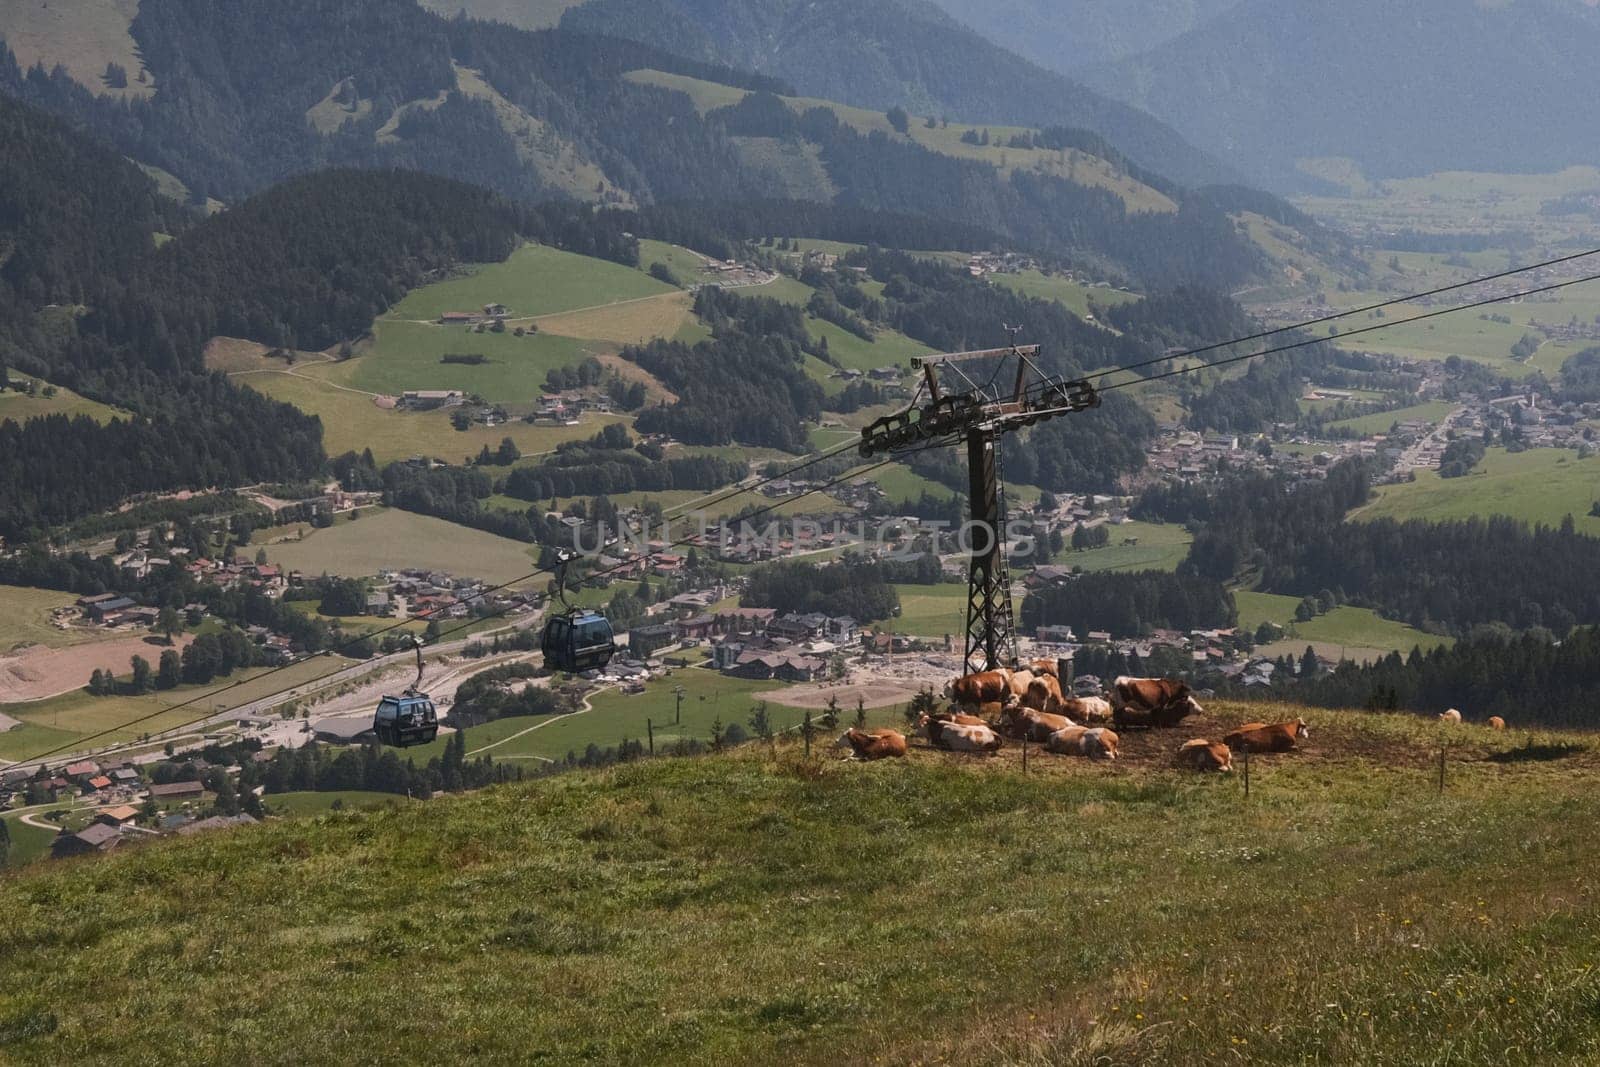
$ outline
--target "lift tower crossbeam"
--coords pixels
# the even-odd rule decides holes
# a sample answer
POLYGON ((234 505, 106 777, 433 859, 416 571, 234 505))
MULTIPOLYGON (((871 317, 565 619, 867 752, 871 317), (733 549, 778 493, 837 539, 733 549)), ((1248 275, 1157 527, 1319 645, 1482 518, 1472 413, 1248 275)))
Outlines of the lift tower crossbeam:
POLYGON ((1010 583, 1004 549, 1003 487, 997 459, 1001 436, 1060 415, 1099 406, 1099 394, 1089 382, 1042 374, 1035 362, 1040 346, 1016 346, 913 358, 912 367, 925 375, 917 397, 905 410, 881 418, 861 430, 861 456, 907 453, 929 445, 967 443, 973 544, 970 563, 965 658, 967 672, 1015 666, 1016 657, 1010 583), (980 385, 965 373, 964 366, 986 360, 998 363, 986 384, 980 385), (1016 364, 1009 392, 995 388, 1010 360, 1016 364), (959 382, 940 377, 941 370, 950 372, 959 382))

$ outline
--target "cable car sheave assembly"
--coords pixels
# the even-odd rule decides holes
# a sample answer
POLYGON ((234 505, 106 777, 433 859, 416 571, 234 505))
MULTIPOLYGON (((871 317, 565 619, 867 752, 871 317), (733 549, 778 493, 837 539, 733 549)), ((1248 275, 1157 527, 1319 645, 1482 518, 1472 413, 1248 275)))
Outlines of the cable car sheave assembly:
POLYGON ((1011 589, 1004 548, 1005 515, 1003 483, 997 453, 1000 436, 1058 416, 1099 406, 1099 393, 1088 381, 1043 374, 1034 362, 1041 347, 1015 345, 1004 348, 914 357, 911 365, 925 374, 917 395, 906 410, 880 418, 862 429, 859 451, 863 457, 900 454, 932 444, 967 442, 973 544, 970 563, 964 663, 967 673, 1016 666, 1016 654, 1011 589), (983 386, 967 374, 963 367, 984 360, 1000 362, 983 386), (1017 365, 1009 393, 994 386, 1011 360, 1017 365), (950 391, 951 380, 940 381, 940 369, 948 370, 962 390, 950 391))

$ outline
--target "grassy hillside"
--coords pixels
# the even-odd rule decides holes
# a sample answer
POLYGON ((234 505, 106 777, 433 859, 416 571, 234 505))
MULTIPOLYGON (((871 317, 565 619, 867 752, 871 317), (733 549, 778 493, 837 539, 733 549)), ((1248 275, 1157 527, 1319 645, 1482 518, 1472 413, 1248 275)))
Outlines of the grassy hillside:
MULTIPOLYGON (((797 113, 818 107, 832 110, 841 122, 864 134, 877 133, 906 140, 943 155, 989 163, 1007 174, 1019 169, 1051 174, 1083 185, 1103 187, 1120 197, 1131 211, 1172 212, 1178 207, 1168 196, 1138 181, 1105 160, 1080 150, 1012 149, 1003 144, 1014 135, 1034 131, 1020 126, 958 124, 953 122, 928 128, 924 118, 912 121, 904 134, 895 133, 885 113, 812 97, 782 97, 786 104, 797 113), (967 132, 989 132, 990 144, 968 144, 961 139, 967 132)), ((747 90, 687 76, 652 70, 639 70, 626 75, 631 81, 685 93, 702 113, 739 103, 747 94, 747 90)))
POLYGON ((1600 495, 1600 463, 1593 459, 1581 460, 1571 451, 1540 448, 1513 454, 1497 448, 1488 451, 1482 463, 1466 476, 1442 480, 1435 471, 1419 471, 1415 482, 1376 487, 1374 500, 1351 514, 1357 520, 1384 518, 1444 521, 1491 515, 1507 515, 1532 523, 1556 526, 1570 513, 1581 532, 1600 536, 1600 519, 1588 514, 1600 495))
POLYGON ((104 404, 84 398, 64 387, 55 387, 55 395, 50 397, 42 396, 42 386, 40 395, 31 395, 11 389, 0 391, 0 420, 14 420, 19 422, 46 415, 63 414, 69 417, 86 415, 104 424, 117 414, 116 410, 104 404))
MULTIPOLYGON (((1014 749, 987 761, 915 749, 907 762, 867 765, 802 760, 796 746, 746 748, 728 757, 642 763, 447 799, 293 820, 27 869, 0 879, 0 1040, 18 1061, 122 1062, 150 1048, 183 1047, 191 1059, 401 1060, 476 1059, 676 1063, 1005 1062, 1031 1063, 1400 1062, 1587 1063, 1600 1053, 1593 854, 1600 845, 1599 767, 1588 737, 1540 738, 1577 746, 1550 763, 1501 756, 1523 739, 1458 727, 1443 796, 1433 770, 1439 727, 1420 719, 1317 712, 1306 752, 1255 759, 1248 801, 1239 776, 1204 779, 1167 768, 1167 754, 1188 731, 1127 738, 1123 762, 1101 766, 1033 754, 1024 777, 1014 749)), ((1292 716, 1297 708, 1223 707, 1207 733, 1247 715, 1292 716)))
POLYGON ((266 549, 272 563, 310 575, 333 574, 355 577, 373 575, 385 568, 415 567, 444 570, 500 584, 533 570, 531 546, 428 516, 392 509, 309 533, 303 541, 274 544, 266 549))

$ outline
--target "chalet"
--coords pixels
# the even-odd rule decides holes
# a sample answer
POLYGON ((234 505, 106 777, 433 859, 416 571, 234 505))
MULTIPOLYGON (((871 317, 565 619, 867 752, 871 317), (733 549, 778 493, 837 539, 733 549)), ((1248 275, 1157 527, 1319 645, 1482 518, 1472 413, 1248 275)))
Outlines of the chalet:
POLYGON ((469 324, 475 321, 477 317, 474 313, 468 312, 445 312, 441 314, 439 321, 442 324, 469 324))
POLYGON ((63 771, 63 776, 67 779, 73 781, 87 780, 100 774, 102 769, 95 761, 81 761, 67 766, 63 771))
POLYGON ((117 596, 107 600, 102 600, 84 608, 87 616, 97 622, 105 623, 128 609, 136 607, 136 602, 126 596, 117 596))
POLYGON ((801 615, 792 613, 777 617, 770 622, 767 628, 767 636, 795 641, 804 641, 813 639, 821 635, 828 623, 828 617, 819 613, 812 613, 801 615))
POLYGON ((1087 640, 1092 643, 1101 644, 1109 644, 1112 640, 1112 635, 1107 631, 1090 631, 1087 635, 1087 640))
POLYGON ((104 809, 97 814, 94 821, 110 826, 117 827, 133 822, 138 817, 138 810, 129 804, 104 809))
POLYGON ((140 782, 140 777, 138 771, 130 767, 120 767, 109 772, 111 778, 116 785, 133 785, 140 782))
POLYGON ((70 834, 63 832, 53 841, 51 852, 53 858, 63 858, 97 852, 110 851, 120 843, 121 833, 118 827, 96 821, 78 833, 70 834))
POLYGON ((92 607, 119 598, 120 594, 109 592, 95 595, 79 597, 75 602, 77 607, 86 611, 92 607))
POLYGON ((703 639, 711 636, 715 629, 716 623, 716 618, 709 614, 701 614, 677 621, 672 625, 680 640, 703 639))
POLYGON ((898 381, 901 377, 901 372, 898 367, 892 366, 871 369, 869 373, 869 378, 878 381, 888 381, 893 382, 898 381))
POLYGON ((1071 625, 1040 625, 1035 632, 1036 641, 1047 644, 1072 644, 1077 641, 1071 625))
POLYGON ((89 791, 101 791, 108 789, 112 786, 112 782, 111 778, 105 775, 98 775, 89 779, 85 784, 89 791))
POLYGON ((167 800, 196 799, 201 797, 205 789, 200 781, 179 781, 163 784, 154 784, 149 787, 150 799, 158 801, 167 800))
POLYGON ((631 654, 637 658, 647 657, 675 643, 678 639, 672 626, 664 624, 637 626, 629 630, 628 643, 631 654))
POLYGON ((686 557, 673 554, 662 553, 652 556, 652 572, 659 576, 670 576, 680 573, 686 564, 686 557))
POLYGON ((456 390, 413 390, 402 393, 400 406, 410 410, 432 410, 443 407, 459 405, 465 401, 465 394, 456 390))
POLYGON ((186 823, 175 828, 175 833, 184 836, 214 830, 229 829, 241 826, 257 824, 258 820, 248 814, 240 813, 232 816, 214 816, 201 820, 186 823))

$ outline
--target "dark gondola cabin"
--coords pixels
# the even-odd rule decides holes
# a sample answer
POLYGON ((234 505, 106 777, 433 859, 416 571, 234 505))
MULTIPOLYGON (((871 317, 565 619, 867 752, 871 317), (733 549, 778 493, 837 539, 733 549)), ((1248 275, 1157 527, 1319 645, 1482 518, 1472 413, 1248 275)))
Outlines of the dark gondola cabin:
POLYGON ((546 666, 554 671, 573 673, 604 669, 615 652, 613 629, 604 616, 594 612, 575 611, 551 618, 544 629, 541 644, 546 666))
POLYGON ((406 695, 402 696, 384 696, 376 712, 373 727, 375 734, 383 744, 398 747, 426 744, 435 740, 438 730, 437 714, 434 704, 427 695, 406 695))

